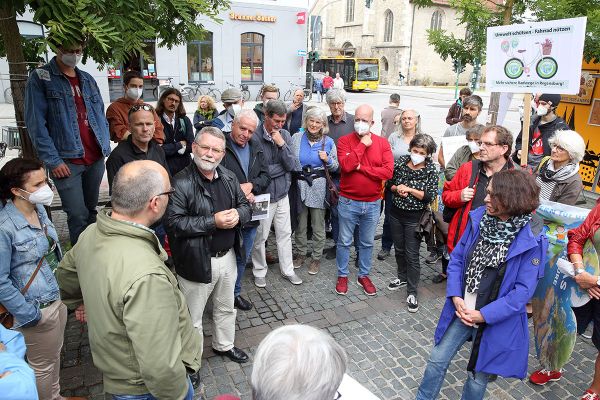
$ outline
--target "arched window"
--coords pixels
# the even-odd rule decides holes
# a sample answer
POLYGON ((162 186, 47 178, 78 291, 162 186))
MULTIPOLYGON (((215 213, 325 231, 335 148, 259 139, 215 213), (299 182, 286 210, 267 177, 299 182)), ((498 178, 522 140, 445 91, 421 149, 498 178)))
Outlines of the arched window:
POLYGON ((385 56, 381 58, 380 63, 381 68, 386 72, 389 70, 389 64, 387 59, 385 56))
POLYGON ((384 28, 384 36, 383 41, 386 42, 391 42, 393 39, 393 13, 389 9, 385 11, 384 16, 385 23, 384 28))
POLYGON ((250 33, 241 33, 241 80, 248 82, 263 82, 264 78, 263 70, 264 50, 264 35, 250 32, 250 33))
POLYGON ((433 30, 439 30, 442 28, 443 12, 440 10, 438 10, 433 13, 431 20, 431 24, 430 29, 433 30))
POLYGON ((345 21, 348 22, 353 22, 354 20, 355 0, 346 0, 346 10, 345 21))
POLYGON ((354 57, 356 49, 350 42, 346 42, 342 45, 342 49, 341 54, 348 57, 354 57))

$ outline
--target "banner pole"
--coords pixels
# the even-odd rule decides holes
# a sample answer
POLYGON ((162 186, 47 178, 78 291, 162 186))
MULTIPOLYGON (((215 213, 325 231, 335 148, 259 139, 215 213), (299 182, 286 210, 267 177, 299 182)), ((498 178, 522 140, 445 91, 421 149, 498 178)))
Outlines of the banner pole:
POLYGON ((529 128, 530 126, 531 112, 531 108, 532 94, 528 92, 524 96, 524 109, 522 133, 522 144, 520 161, 522 168, 527 166, 529 147, 529 138, 530 132, 529 128))

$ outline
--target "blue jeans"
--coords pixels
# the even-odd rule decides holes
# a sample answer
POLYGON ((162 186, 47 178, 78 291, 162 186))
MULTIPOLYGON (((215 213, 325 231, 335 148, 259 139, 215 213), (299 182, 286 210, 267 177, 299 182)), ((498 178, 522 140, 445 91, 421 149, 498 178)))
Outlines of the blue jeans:
POLYGON ((88 166, 75 164, 65 161, 71 172, 71 176, 53 180, 61 199, 63 211, 67 214, 67 220, 69 231, 70 241, 73 246, 76 243, 81 232, 90 224, 96 222, 99 189, 105 169, 104 159, 103 158, 88 166))
POLYGON ((246 264, 251 253, 256 235, 258 226, 242 228, 243 243, 245 255, 244 259, 236 255, 237 271, 237 276, 235 284, 234 293, 234 297, 240 296, 241 290, 241 282, 246 266, 246 264))
MULTIPOLYGON (((159 400, 153 396, 149 393, 146 394, 138 395, 118 395, 112 394, 113 400, 159 400)), ((189 388, 187 393, 183 400, 193 400, 194 390, 191 381, 188 376, 188 382, 189 388)))
POLYGON ((358 247, 359 278, 370 274, 371 260, 374 240, 374 236, 380 213, 380 200, 369 202, 356 201, 342 196, 340 196, 337 208, 339 217, 339 236, 337 244, 336 258, 339 278, 348 276, 348 265, 350 253, 350 246, 352 242, 355 230, 358 226, 358 247))
MULTIPOLYGON (((432 350, 426 368, 423 379, 417 393, 416 400, 428 400, 436 399, 442 386, 446 372, 451 360, 466 341, 470 338, 474 338, 478 329, 465 325, 457 317, 449 326, 442 339, 432 350)), ((463 389, 461 400, 479 400, 484 398, 489 377, 489 374, 481 372, 467 372, 468 377, 463 389)))
POLYGON ((381 240, 381 248, 389 251, 394 243, 390 221, 390 213, 392 205, 393 197, 391 190, 386 188, 384 194, 384 205, 383 209, 384 213, 384 219, 382 235, 381 240))

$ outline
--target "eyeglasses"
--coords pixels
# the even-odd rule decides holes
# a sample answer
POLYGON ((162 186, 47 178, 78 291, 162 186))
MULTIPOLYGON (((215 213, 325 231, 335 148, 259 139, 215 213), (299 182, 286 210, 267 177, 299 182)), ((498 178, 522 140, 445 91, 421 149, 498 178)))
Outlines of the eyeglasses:
POLYGON ((131 107, 128 112, 128 116, 135 112, 137 112, 141 110, 146 111, 150 111, 150 112, 154 111, 154 109, 151 105, 143 103, 144 104, 138 104, 131 107))
POLYGON ((211 151, 216 154, 223 154, 225 151, 222 149, 212 147, 205 145, 200 144, 197 142, 195 142, 199 147, 202 151, 207 152, 211 151))
POLYGON ((555 145, 551 145, 551 148, 557 150, 555 151, 564 152, 568 151, 564 148, 558 145, 554 144, 555 145))
POLYGON ((170 188, 170 190, 165 192, 160 193, 153 197, 163 196, 161 195, 166 195, 170 197, 172 195, 176 192, 176 189, 174 188, 170 188))
POLYGON ((498 146, 501 144, 496 143, 492 143, 488 142, 477 141, 478 146, 481 147, 489 147, 498 146))

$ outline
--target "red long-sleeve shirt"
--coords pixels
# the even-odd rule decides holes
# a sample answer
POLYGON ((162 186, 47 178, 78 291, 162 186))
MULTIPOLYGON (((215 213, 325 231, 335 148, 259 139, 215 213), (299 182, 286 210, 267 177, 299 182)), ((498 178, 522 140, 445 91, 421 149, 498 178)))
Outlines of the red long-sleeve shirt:
POLYGON ((340 195, 358 201, 375 201, 381 198, 384 182, 393 177, 394 160, 389 142, 384 138, 371 133, 372 145, 368 147, 361 143, 359 136, 355 131, 340 138, 337 145, 338 159, 341 173, 340 186, 340 195), (356 170, 359 164, 361 169, 356 170))

